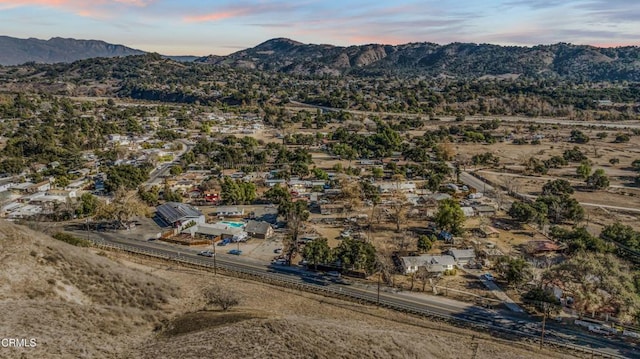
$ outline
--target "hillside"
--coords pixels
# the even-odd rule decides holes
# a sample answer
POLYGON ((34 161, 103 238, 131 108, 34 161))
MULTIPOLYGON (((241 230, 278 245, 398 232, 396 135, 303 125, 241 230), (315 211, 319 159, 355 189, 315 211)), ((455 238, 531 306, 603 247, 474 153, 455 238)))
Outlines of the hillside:
POLYGON ((87 249, 75 247, 22 227, 4 221, 0 221, 0 290, 0 311, 2 315, 0 330, 4 337, 33 338, 37 340, 37 348, 9 349, 1 348, 0 357, 18 357, 22 352, 33 358, 110 357, 132 345, 137 344, 167 316, 167 309, 176 292, 175 287, 165 283, 158 278, 123 267, 105 257, 91 253, 87 249))
POLYGON ((73 247, 30 230, 5 222, 0 222, 0 264, 3 270, 0 276, 0 310, 3 314, 0 331, 19 338, 37 338, 37 348, 0 349, 0 357, 93 358, 199 358, 204 357, 245 358, 458 358, 462 357, 493 358, 498 355, 511 358, 566 358, 571 357, 546 351, 539 352, 533 346, 492 338, 488 335, 469 331, 390 311, 222 276, 214 277, 208 272, 184 268, 168 263, 110 252, 105 253, 90 249, 73 247), (203 308, 202 288, 210 284, 236 292, 242 299, 241 305, 226 313, 203 308))
POLYGON ((144 51, 134 49, 121 45, 111 44, 103 41, 93 40, 80 40, 65 38, 55 37, 48 40, 34 39, 36 38, 22 39, 5 36, 0 36, 0 65, 19 65, 27 62, 46 63, 73 62, 78 60, 99 57, 114 57, 145 54, 144 51))
POLYGON ((224 56, 208 56, 195 61, 239 68, 247 68, 303 75, 332 75, 349 74, 367 76, 387 74, 429 76, 427 77, 448 76, 459 78, 479 78, 485 76, 522 76, 533 78, 585 79, 591 81, 640 80, 640 47, 601 48, 561 43, 552 45, 540 45, 531 47, 502 46, 487 44, 457 43, 442 45, 427 42, 403 44, 395 46, 374 44, 344 47, 328 45, 303 44, 289 39, 277 38, 265 42, 255 47, 224 56))

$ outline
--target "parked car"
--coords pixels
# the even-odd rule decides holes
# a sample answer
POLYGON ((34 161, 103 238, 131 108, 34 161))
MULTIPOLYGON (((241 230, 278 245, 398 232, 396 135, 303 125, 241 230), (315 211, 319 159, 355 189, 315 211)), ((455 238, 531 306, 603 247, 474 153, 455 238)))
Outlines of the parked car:
POLYGON ((237 255, 241 255, 242 253, 242 251, 238 249, 233 249, 228 251, 228 254, 237 255))
POLYGON ((487 280, 490 281, 494 281, 494 279, 493 275, 489 273, 485 273, 484 275, 483 273, 483 277, 487 280))
POLYGON ((215 254, 212 252, 208 250, 204 250, 206 251, 201 251, 197 254, 199 255, 209 257, 213 257, 215 254))
POLYGON ((231 242, 231 240, 227 238, 228 239, 225 239, 218 243, 218 246, 225 246, 231 242))
POLYGON ((327 272, 325 275, 330 277, 339 278, 341 277, 341 274, 339 272, 335 271, 330 271, 331 272, 327 272))

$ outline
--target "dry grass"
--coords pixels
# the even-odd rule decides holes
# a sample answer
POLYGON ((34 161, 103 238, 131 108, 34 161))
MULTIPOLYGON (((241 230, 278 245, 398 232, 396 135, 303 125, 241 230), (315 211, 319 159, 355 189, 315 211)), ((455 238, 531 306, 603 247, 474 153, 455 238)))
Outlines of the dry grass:
MULTIPOLYGON (((6 337, 37 338, 39 345, 34 349, 20 349, 30 357, 65 358, 90 357, 114 357, 116 353, 141 340, 167 317, 170 301, 177 293, 175 286, 163 282, 159 278, 143 274, 122 266, 104 257, 93 254, 86 249, 75 247, 11 223, 0 221, 0 287, 0 311, 3 315, 0 324, 0 331, 6 337)), ((20 354, 18 348, 12 353, 3 348, 0 357, 9 353, 9 357, 20 354)))

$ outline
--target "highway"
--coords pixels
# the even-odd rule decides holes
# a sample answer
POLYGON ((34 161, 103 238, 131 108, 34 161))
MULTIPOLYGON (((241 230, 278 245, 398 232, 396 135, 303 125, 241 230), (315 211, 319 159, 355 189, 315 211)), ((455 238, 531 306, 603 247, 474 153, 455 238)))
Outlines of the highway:
MULTIPOLYGON (((327 277, 295 267, 268 265, 245 257, 229 255, 225 253, 217 253, 215 263, 217 268, 231 274, 238 273, 262 282, 288 286, 307 291, 372 304, 377 304, 392 309, 438 319, 485 332, 499 332, 509 336, 531 341, 540 341, 540 322, 527 315, 485 308, 471 304, 440 297, 412 293, 398 292, 386 287, 381 289, 379 299, 376 285, 358 282, 346 285, 327 277)), ((551 321, 547 321, 544 341, 589 353, 595 350, 595 355, 614 358, 640 358, 640 353, 635 345, 594 335, 551 321)), ((91 238, 98 245, 161 258, 212 269, 214 264, 213 258, 198 256, 196 250, 172 245, 157 241, 136 240, 124 237, 117 232, 93 232, 91 238)))

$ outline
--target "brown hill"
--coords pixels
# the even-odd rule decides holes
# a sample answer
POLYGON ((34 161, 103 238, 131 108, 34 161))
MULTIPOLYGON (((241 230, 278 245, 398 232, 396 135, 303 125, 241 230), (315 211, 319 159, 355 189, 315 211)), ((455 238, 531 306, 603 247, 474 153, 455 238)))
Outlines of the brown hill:
POLYGON ((2 316, 0 331, 7 338, 36 338, 37 348, 1 349, 0 356, 9 355, 48 358, 110 357, 146 336, 166 316, 165 311, 176 289, 155 277, 134 271, 83 248, 74 247, 23 227, 0 220, 0 312, 2 316))

